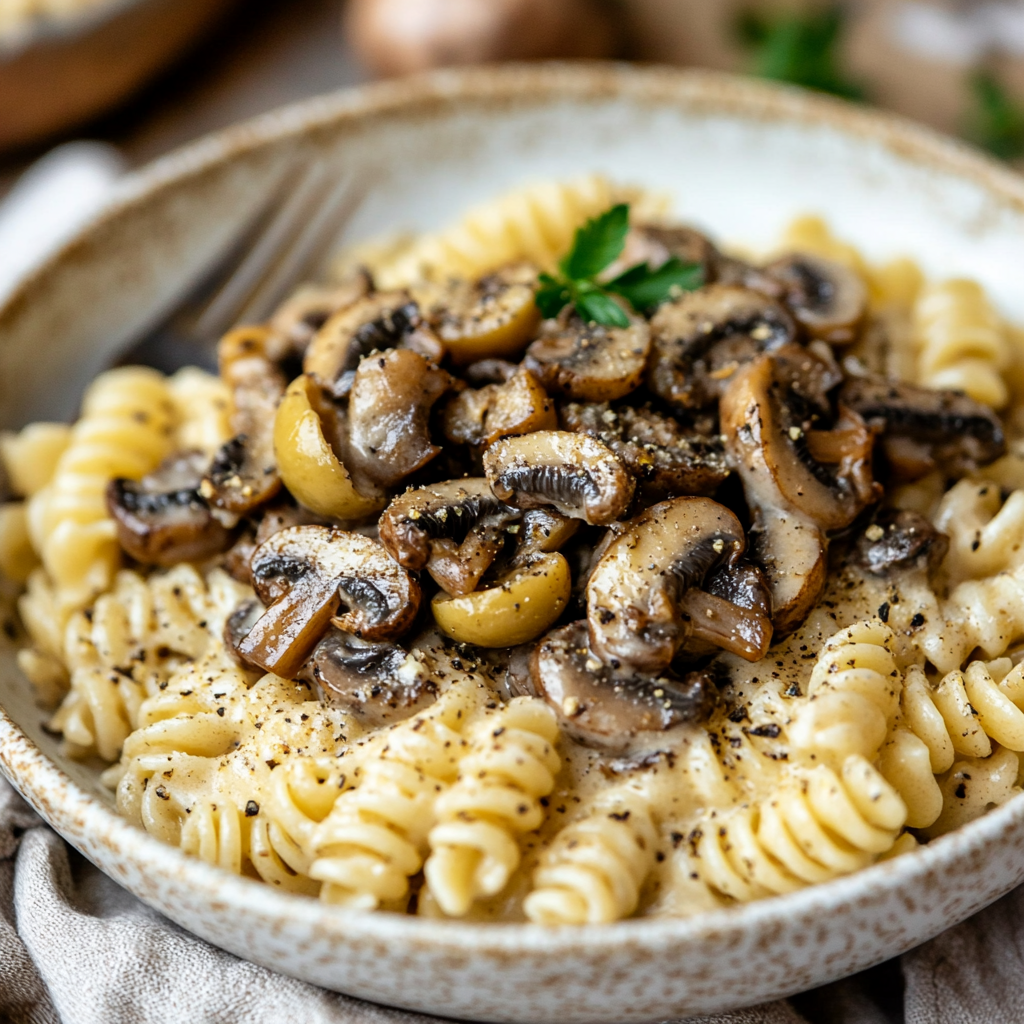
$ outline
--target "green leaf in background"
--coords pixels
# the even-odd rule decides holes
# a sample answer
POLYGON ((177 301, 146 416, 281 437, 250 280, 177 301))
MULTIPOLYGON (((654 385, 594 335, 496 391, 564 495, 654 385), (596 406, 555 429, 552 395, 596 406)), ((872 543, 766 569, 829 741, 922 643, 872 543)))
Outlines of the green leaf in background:
POLYGON ((630 322, 628 317, 619 305, 609 296, 600 290, 578 293, 575 303, 578 312, 585 321, 592 321, 605 326, 621 328, 629 327, 630 322))
POLYGON ((607 290, 622 295, 636 310, 647 310, 660 304, 672 296, 674 291, 692 291, 703 285, 703 268, 698 264, 685 264, 676 258, 672 258, 653 271, 646 263, 635 266, 607 284, 607 290))
POLYGON ((591 219, 576 231, 572 248, 559 264, 563 274, 570 280, 583 280, 593 278, 618 257, 624 246, 629 224, 629 205, 624 203, 615 205, 601 215, 591 219))
POLYGON ((974 105, 968 119, 965 134, 968 138, 998 157, 1009 161, 1024 156, 1024 104, 1014 100, 991 71, 982 69, 972 76, 970 82, 974 105))
POLYGON ((845 17, 839 6, 823 10, 800 13, 788 12, 770 16, 751 10, 740 16, 736 25, 737 39, 752 51, 752 71, 761 77, 789 83, 855 100, 864 99, 864 91, 842 72, 838 51, 845 25, 845 17))
POLYGON ((539 277, 539 285, 535 297, 536 304, 544 318, 551 318, 557 316, 565 306, 571 302, 573 297, 568 287, 548 274, 542 273, 539 277))

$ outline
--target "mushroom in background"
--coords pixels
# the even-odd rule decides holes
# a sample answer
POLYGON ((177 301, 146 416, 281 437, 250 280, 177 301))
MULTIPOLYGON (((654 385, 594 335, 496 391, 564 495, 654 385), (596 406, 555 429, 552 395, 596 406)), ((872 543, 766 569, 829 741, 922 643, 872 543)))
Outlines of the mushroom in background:
POLYGON ((489 61, 559 57, 592 58, 612 56, 619 49, 616 28, 607 5, 597 0, 351 0, 345 14, 345 32, 357 54, 380 76, 399 75, 444 66, 484 63, 489 61))

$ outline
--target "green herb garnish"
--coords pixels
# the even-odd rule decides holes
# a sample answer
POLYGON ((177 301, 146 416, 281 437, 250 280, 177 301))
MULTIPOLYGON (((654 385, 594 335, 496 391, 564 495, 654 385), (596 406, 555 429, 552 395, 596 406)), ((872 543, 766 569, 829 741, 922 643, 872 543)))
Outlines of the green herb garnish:
POLYGON ((572 248, 559 262, 558 276, 541 273, 535 302, 545 318, 555 317, 566 306, 572 304, 582 319, 609 327, 629 327, 628 315, 611 295, 621 295, 638 311, 652 308, 667 300, 676 290, 693 290, 703 283, 702 268, 696 264, 685 264, 673 257, 654 270, 646 263, 633 266, 611 281, 598 282, 599 275, 617 259, 623 251, 629 227, 629 204, 617 204, 576 230, 572 248))
POLYGON ((974 103, 965 134, 973 141, 998 157, 1009 160, 1024 156, 1024 104, 1013 99, 993 73, 988 70, 978 70, 971 78, 970 82, 974 103))
POLYGON ((760 77, 789 83, 855 100, 864 99, 864 93, 860 86, 845 76, 840 66, 838 51, 845 25, 845 17, 839 6, 805 13, 785 13, 772 17, 751 10, 740 16, 736 27, 739 40, 753 52, 751 71, 760 77))

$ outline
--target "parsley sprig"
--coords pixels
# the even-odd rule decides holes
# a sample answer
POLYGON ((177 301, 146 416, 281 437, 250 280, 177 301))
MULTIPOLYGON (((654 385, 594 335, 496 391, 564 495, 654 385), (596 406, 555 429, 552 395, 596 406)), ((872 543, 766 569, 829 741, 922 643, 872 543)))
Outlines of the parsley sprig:
POLYGON ((600 276, 623 252, 629 225, 629 205, 624 203, 614 206, 577 229, 572 248, 558 263, 558 275, 541 273, 535 302, 545 318, 555 317, 566 306, 572 304, 582 319, 609 327, 629 327, 629 317, 612 295, 622 296, 637 310, 642 311, 656 306, 670 297, 675 290, 692 290, 702 285, 702 268, 696 264, 685 264, 673 257, 654 270, 647 263, 637 264, 610 281, 600 282, 600 276))
POLYGON ((1024 156, 1024 104, 1014 99, 991 70, 981 69, 972 76, 970 82, 974 102, 974 106, 968 121, 966 133, 970 139, 1000 158, 1011 160, 1024 156))

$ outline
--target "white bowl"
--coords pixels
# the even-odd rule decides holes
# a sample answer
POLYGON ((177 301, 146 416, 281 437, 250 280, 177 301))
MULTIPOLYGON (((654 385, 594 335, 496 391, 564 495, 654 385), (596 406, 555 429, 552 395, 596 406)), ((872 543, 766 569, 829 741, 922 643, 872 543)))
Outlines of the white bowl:
MULTIPOLYGON (((194 264, 230 237, 266 185, 294 153, 331 153, 375 184, 350 233, 356 238, 400 227, 428 228, 453 219, 466 205, 529 179, 600 172, 672 193, 678 213, 728 240, 767 245, 787 219, 802 211, 820 211, 872 257, 909 252, 933 275, 971 274, 983 282, 1008 314, 1024 319, 1024 180, 958 144, 883 115, 764 84, 676 71, 594 65, 517 67, 436 74, 307 102, 215 136, 161 161, 133 180, 109 212, 24 285, 0 313, 0 416, 9 425, 72 412, 81 387, 134 329, 175 293, 194 264)), ((367 999, 442 1015, 489 1021, 628 1022, 713 1012, 776 998, 833 980, 901 953, 975 912, 1024 880, 1024 798, 1018 797, 982 819, 912 854, 798 893, 684 920, 635 920, 609 926, 547 930, 527 925, 483 926, 343 911, 226 874, 161 844, 117 817, 94 769, 62 759, 8 647, 0 649, 0 768, 53 826, 100 868, 169 918, 227 950, 305 980, 367 999)))

